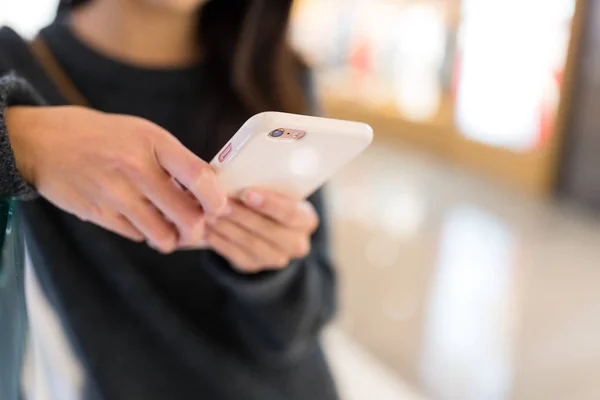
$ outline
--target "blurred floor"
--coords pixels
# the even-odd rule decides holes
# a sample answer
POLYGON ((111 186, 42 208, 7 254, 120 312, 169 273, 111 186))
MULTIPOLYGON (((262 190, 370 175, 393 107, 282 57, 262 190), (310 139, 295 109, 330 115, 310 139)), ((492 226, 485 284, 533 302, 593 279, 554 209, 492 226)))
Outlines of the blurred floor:
POLYGON ((367 154, 338 176, 330 188, 334 225, 335 248, 341 281, 341 312, 334 330, 326 338, 346 399, 416 399, 417 395, 429 399, 485 400, 508 399, 600 399, 600 219, 567 206, 543 203, 500 188, 475 176, 419 154, 410 153, 394 142, 378 142, 367 154), (376 397, 376 390, 388 392, 376 397), (371 398, 357 393, 372 393, 371 398))

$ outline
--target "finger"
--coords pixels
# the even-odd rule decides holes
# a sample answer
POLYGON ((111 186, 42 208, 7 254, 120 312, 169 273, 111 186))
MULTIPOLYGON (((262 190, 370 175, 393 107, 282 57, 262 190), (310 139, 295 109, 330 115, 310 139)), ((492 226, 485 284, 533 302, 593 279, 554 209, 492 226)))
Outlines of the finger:
POLYGON ((165 134, 157 143, 155 149, 155 154, 160 165, 174 178, 196 196, 206 213, 218 215, 225 210, 227 203, 227 197, 225 192, 220 186, 215 172, 209 164, 199 158, 169 134, 165 134))
POLYGON ((143 234, 129 222, 126 218, 119 214, 107 209, 101 207, 88 201, 87 197, 76 191, 71 191, 69 197, 73 203, 73 207, 69 207, 76 216, 83 221, 92 223, 114 233, 136 242, 142 242, 145 238, 143 234))
POLYGON ((183 190, 173 183, 172 179, 166 174, 162 168, 156 168, 156 170, 148 179, 137 182, 142 192, 164 215, 167 219, 175 225, 179 233, 179 246, 186 246, 193 245, 201 241, 203 235, 204 225, 204 214, 197 200, 193 199, 183 190))
POLYGON ((124 179, 117 179, 106 186, 103 196, 108 205, 127 218, 135 228, 139 230, 154 248, 165 253, 171 252, 175 250, 177 241, 177 233, 173 225, 172 226, 149 201, 130 184, 124 179))
POLYGON ((257 263, 260 267, 279 268, 283 268, 289 264, 289 257, 286 257, 286 254, 270 243, 257 236, 240 226, 228 220, 222 219, 221 220, 209 222, 208 227, 225 239, 237 245, 257 263))
POLYGON ((136 242, 143 242, 145 239, 144 235, 123 216, 118 214, 114 215, 106 215, 102 218, 91 218, 89 221, 107 230, 129 239, 136 242))
POLYGON ((134 226, 143 233, 151 246, 157 250, 166 254, 170 253, 176 250, 178 239, 178 235, 175 227, 170 223, 165 218, 154 206, 145 199, 141 199, 135 204, 124 204, 122 211, 123 215, 127 217, 134 226))
POLYGON ((260 238, 279 250, 284 253, 296 258, 302 258, 306 256, 310 250, 310 235, 303 230, 296 230, 283 225, 269 218, 255 212, 239 204, 232 203, 231 213, 227 216, 220 219, 227 220, 238 225, 249 231, 251 236, 260 238))
POLYGON ((309 231, 316 229, 318 222, 318 217, 314 209, 310 203, 306 201, 299 202, 288 197, 273 192, 256 189, 243 191, 241 198, 242 202, 250 208, 286 226, 297 228, 304 228, 309 231))
POLYGON ((260 272, 260 267, 245 250, 236 244, 219 235, 217 232, 209 228, 206 233, 205 238, 207 244, 217 253, 229 261, 234 269, 242 273, 250 274, 260 272))

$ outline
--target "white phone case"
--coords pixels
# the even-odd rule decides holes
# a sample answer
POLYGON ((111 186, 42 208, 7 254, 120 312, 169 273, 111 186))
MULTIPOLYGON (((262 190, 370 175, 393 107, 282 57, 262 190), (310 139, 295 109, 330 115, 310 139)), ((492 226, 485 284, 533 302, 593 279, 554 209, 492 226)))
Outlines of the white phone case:
POLYGON ((249 119, 215 157, 211 163, 218 171, 221 183, 231 196, 235 196, 243 189, 254 187, 270 189, 300 199, 306 198, 319 188, 337 172, 369 146, 373 138, 373 130, 369 125, 362 123, 275 112, 264 112, 249 119), (272 137, 270 133, 281 129, 285 133, 280 137, 272 137), (303 136, 299 140, 294 136, 303 136))

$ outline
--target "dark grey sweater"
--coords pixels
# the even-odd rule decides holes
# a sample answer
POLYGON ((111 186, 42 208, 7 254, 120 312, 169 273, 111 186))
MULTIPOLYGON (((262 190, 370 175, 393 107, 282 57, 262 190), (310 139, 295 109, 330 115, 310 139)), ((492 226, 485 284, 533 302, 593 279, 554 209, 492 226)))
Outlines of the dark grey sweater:
MULTIPOLYGON (((335 389, 318 340, 320 331, 332 316, 335 301, 334 274, 329 259, 325 224, 312 237, 313 251, 304 259, 295 261, 284 271, 245 276, 236 273, 224 259, 209 251, 178 252, 168 256, 161 255, 144 245, 131 242, 61 211, 42 198, 21 203, 27 243, 42 289, 59 316, 86 374, 86 398, 114 400, 160 400, 183 399, 223 400, 336 400, 335 389)), ((192 122, 198 93, 204 78, 201 66, 184 70, 156 70, 140 69, 108 59, 88 48, 74 37, 65 25, 56 24, 41 32, 46 41, 74 82, 95 108, 105 111, 141 116, 166 128, 203 159, 210 159, 219 144, 208 146, 206 130, 192 122)), ((31 199, 34 190, 19 177, 2 116, 6 106, 24 104, 67 104, 33 60, 26 46, 14 32, 4 27, 0 32, 0 172, 0 195, 31 199)), ((321 195, 317 194, 311 198, 324 223, 321 195)))
MULTIPOLYGON (((31 86, 24 79, 20 78, 13 72, 4 76, 0 76, 0 180, 0 196, 6 197, 13 196, 23 200, 29 200, 36 197, 36 192, 34 188, 23 180, 16 167, 14 156, 9 141, 3 115, 5 108, 14 105, 28 105, 30 106, 43 104, 43 100, 31 86)), ((0 71, 2 71, 1 66, 0 62, 0 71)))

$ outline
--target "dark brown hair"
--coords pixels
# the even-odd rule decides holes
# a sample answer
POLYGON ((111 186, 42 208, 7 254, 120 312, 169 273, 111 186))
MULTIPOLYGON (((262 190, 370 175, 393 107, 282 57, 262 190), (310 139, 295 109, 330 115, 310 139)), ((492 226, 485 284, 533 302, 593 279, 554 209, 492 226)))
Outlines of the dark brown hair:
MULTIPOLYGON (((199 44, 202 48, 207 79, 203 79, 203 94, 199 110, 203 115, 202 129, 207 129, 217 133, 216 143, 212 147, 223 144, 241 123, 252 114, 264 111, 282 111, 296 113, 307 113, 308 105, 304 81, 307 76, 307 69, 287 43, 288 24, 293 0, 212 0, 202 7, 199 17, 199 44)), ((61 0, 59 4, 59 14, 72 8, 93 0, 61 0)))

